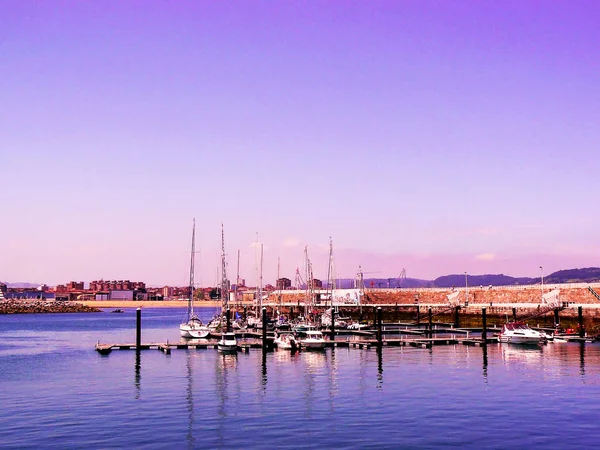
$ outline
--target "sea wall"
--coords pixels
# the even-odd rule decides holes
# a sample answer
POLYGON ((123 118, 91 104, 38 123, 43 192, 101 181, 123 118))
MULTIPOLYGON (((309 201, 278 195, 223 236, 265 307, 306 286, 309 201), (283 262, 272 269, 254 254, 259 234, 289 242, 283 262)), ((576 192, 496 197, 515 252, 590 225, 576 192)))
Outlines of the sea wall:
MULTIPOLYGON (((589 289, 589 286, 600 295, 600 283, 572 284, 559 284, 545 285, 542 290, 542 285, 524 286, 479 286, 455 288, 377 289, 365 289, 361 304, 390 305, 398 304, 403 305, 415 304, 426 305, 438 305, 449 304, 449 296, 458 293, 457 300, 460 304, 478 304, 482 306, 518 304, 524 304, 537 305, 542 303, 542 293, 546 294, 557 289, 559 293, 557 301, 563 303, 581 305, 600 305, 600 302, 589 289)), ((303 303, 306 296, 304 291, 294 290, 296 291, 276 291, 269 294, 268 303, 273 304, 280 303, 303 303)))
POLYGON ((69 313, 92 312, 101 312, 100 309, 73 302, 53 301, 31 300, 4 300, 0 302, 0 314, 21 314, 44 313, 69 313))

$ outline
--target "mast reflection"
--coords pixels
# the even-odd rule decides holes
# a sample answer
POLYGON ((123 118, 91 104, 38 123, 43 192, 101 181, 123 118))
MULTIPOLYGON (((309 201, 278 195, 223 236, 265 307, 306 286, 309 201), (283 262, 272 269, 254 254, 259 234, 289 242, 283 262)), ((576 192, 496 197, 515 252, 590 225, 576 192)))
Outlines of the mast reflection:
POLYGON ((194 447, 193 427, 194 421, 194 409, 193 386, 192 357, 192 353, 188 351, 187 354, 186 361, 187 381, 186 396, 188 416, 188 428, 186 437, 189 449, 193 449, 194 447))

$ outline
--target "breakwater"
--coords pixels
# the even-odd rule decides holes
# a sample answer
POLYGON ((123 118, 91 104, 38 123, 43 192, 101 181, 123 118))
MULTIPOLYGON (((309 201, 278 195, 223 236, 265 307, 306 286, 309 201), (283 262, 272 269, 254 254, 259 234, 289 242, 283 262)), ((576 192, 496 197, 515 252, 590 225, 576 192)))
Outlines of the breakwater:
POLYGON ((72 302, 34 300, 4 300, 0 302, 0 314, 28 314, 51 313, 71 313, 94 312, 101 312, 101 309, 72 302))

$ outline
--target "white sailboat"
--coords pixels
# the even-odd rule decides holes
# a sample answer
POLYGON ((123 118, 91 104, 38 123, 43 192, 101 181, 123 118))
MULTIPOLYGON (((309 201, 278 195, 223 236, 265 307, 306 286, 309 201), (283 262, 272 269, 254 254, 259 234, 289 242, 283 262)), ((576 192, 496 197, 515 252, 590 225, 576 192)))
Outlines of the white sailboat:
POLYGON ((186 316, 184 320, 180 325, 180 335, 185 338, 204 338, 208 336, 210 332, 209 329, 194 312, 194 272, 195 250, 195 218, 193 224, 191 255, 190 268, 190 279, 189 284, 190 296, 189 294, 186 316))

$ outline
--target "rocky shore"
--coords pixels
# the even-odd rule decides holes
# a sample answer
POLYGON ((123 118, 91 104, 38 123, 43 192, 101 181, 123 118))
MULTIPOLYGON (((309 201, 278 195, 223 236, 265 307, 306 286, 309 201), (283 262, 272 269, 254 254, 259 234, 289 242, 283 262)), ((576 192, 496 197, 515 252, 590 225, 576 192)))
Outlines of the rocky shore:
POLYGON ((88 306, 73 302, 53 301, 31 300, 4 300, 0 302, 0 314, 27 314, 50 313, 70 313, 93 312, 101 312, 101 310, 95 307, 88 306))

